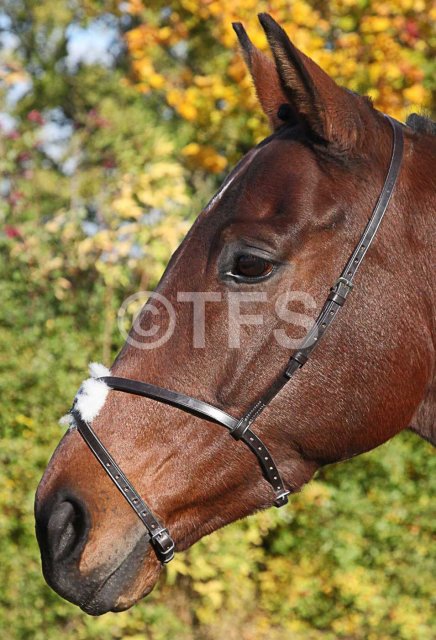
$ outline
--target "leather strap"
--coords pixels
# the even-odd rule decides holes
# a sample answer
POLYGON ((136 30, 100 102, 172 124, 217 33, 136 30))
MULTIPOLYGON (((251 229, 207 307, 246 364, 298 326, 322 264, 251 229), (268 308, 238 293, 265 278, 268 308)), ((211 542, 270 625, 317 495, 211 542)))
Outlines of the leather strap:
MULTIPOLYGON (((147 383, 123 378, 108 376, 99 378, 114 390, 125 392, 149 398, 171 405, 225 427, 234 439, 243 441, 257 457, 265 477, 272 486, 275 496, 274 504, 279 507, 287 503, 289 492, 285 487, 277 467, 270 453, 259 437, 255 435, 251 429, 251 425, 300 368, 303 367, 340 310, 344 305, 353 286, 353 279, 374 238, 388 207, 400 170, 403 153, 403 142, 402 125, 390 117, 386 116, 392 127, 393 133, 392 153, 388 172, 381 192, 370 218, 360 239, 338 279, 332 287, 319 315, 299 348, 292 355, 284 371, 272 384, 267 391, 242 418, 236 419, 217 407, 183 394, 169 390, 147 383)), ((97 459, 146 527, 152 544, 159 559, 163 562, 168 562, 174 555, 174 543, 166 528, 162 526, 106 449, 90 426, 73 407, 71 411, 79 432, 97 459)))
POLYGON ((274 492, 275 496, 273 504, 278 508, 287 504, 290 491, 285 488, 283 480, 279 471, 269 451, 266 446, 256 434, 249 429, 247 429, 240 439, 249 447, 258 458, 261 467, 265 477, 270 484, 274 492))
POLYGON ((99 378, 112 389, 156 400, 182 409, 187 412, 201 417, 209 421, 219 424, 229 430, 231 435, 237 440, 241 439, 253 452, 257 457, 266 478, 273 488, 275 495, 274 505, 281 506, 287 503, 287 496, 290 492, 285 490, 283 481, 276 465, 266 446, 254 433, 246 429, 240 434, 236 433, 240 421, 221 410, 205 402, 180 393, 165 389, 155 385, 125 378, 108 376, 99 378))
POLYGON ((84 440, 98 461, 102 466, 115 485, 129 503, 146 528, 150 537, 150 541, 160 561, 167 564, 174 556, 175 544, 168 531, 157 519, 130 482, 124 473, 101 442, 88 422, 84 421, 78 411, 72 409, 71 413, 75 421, 76 427, 84 440))
POLYGON ((221 425, 229 429, 234 428, 238 420, 220 409, 201 400, 195 399, 182 393, 176 392, 151 384, 125 378, 107 376, 99 379, 106 383, 111 389, 156 400, 182 409, 187 412, 205 418, 221 425))
MULTIPOLYGON (((303 367, 346 301, 349 294, 353 288, 353 279, 376 234, 388 207, 401 168, 404 144, 402 129, 403 125, 389 116, 385 115, 392 128, 393 136, 392 151, 388 170, 382 190, 369 220, 360 239, 340 275, 331 288, 328 296, 317 318, 298 349, 292 355, 283 373, 270 387, 257 403, 256 418, 291 379, 299 369, 303 367)), ((249 427, 253 421, 250 410, 242 420, 244 427, 249 427)))

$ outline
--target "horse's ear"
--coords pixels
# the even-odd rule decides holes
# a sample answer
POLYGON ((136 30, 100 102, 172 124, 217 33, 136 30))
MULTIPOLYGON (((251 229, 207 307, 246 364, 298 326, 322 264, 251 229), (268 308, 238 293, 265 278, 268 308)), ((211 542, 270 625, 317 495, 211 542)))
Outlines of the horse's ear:
POLYGON ((267 56, 253 45, 241 23, 233 23, 233 27, 237 35, 245 62, 251 74, 258 98, 264 112, 268 118, 271 127, 274 131, 286 121, 292 120, 297 121, 281 84, 279 76, 273 60, 267 56))
POLYGON ((284 30, 267 13, 260 13, 259 20, 266 35, 275 60, 277 71, 284 94, 307 131, 308 135, 315 139, 332 145, 345 152, 355 147, 362 132, 365 128, 362 121, 364 113, 369 114, 368 103, 363 98, 352 93, 336 84, 316 63, 301 52, 292 44, 284 30))

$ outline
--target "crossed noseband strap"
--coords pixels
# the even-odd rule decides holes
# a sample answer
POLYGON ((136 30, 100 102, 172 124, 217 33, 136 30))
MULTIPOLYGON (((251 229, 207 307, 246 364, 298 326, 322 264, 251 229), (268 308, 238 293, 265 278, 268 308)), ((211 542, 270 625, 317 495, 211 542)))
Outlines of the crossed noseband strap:
MULTIPOLYGON (((274 504, 279 507, 287 503, 289 492, 267 447, 251 429, 251 425, 300 368, 305 364, 338 313, 344 305, 353 286, 353 279, 374 238, 389 204, 400 170, 403 153, 403 140, 402 125, 386 115, 392 127, 393 137, 391 160, 382 190, 371 216, 360 239, 338 279, 332 287, 318 317, 297 351, 293 353, 284 370, 267 391, 242 418, 238 419, 220 409, 201 400, 150 384, 129 379, 107 376, 98 378, 113 390, 146 397, 175 407, 226 428, 234 439, 242 441, 256 455, 265 478, 272 487, 274 504)), ((79 432, 97 459, 143 523, 150 537, 151 543, 160 561, 166 563, 173 559, 175 545, 168 531, 160 522, 138 493, 97 436, 90 425, 74 407, 71 412, 79 432)))
MULTIPOLYGON (((243 441, 257 457, 265 477, 271 485, 275 495, 274 504, 279 507, 287 503, 289 491, 285 487, 277 467, 268 449, 257 435, 248 428, 244 428, 243 434, 238 432, 241 422, 220 409, 200 400, 150 384, 128 379, 109 376, 98 378, 112 389, 157 400, 163 403, 178 407, 184 411, 225 427, 235 439, 243 441)), ((144 501, 92 429, 91 424, 83 420, 79 412, 73 408, 71 412, 77 429, 94 455, 143 523, 148 532, 152 546, 161 562, 166 563, 173 559, 175 545, 168 531, 159 521, 144 501)))

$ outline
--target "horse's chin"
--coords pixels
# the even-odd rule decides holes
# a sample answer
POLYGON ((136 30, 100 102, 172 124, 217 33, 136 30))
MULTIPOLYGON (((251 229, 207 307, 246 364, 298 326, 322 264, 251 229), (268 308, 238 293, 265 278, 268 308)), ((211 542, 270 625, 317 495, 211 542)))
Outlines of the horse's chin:
MULTIPOLYGON (((80 603, 80 608, 86 613, 93 616, 99 616, 109 612, 119 612, 124 611, 130 608, 140 600, 149 594, 153 589, 157 581, 159 573, 147 584, 138 589, 136 585, 132 585, 131 589, 127 588, 123 580, 118 579, 118 571, 105 581, 103 585, 96 590, 85 603, 80 603)), ((121 565, 120 570, 123 570, 121 565)))
POLYGON ((66 567, 55 563, 43 563, 44 575, 49 585, 61 596, 72 603, 78 606, 89 615, 98 616, 111 611, 116 612, 123 611, 131 607, 141 599, 150 593, 156 584, 162 568, 148 542, 148 537, 144 535, 136 543, 133 548, 125 555, 120 557, 116 562, 104 569, 101 567, 86 574, 81 573, 79 568, 80 562, 76 565, 70 564, 66 567))
POLYGON ((162 567, 148 546, 148 552, 144 559, 143 537, 135 547, 122 561, 119 565, 110 572, 93 592, 87 597, 86 601, 77 603, 83 611, 90 615, 98 616, 108 612, 120 612, 128 609, 152 591, 158 580, 162 567))

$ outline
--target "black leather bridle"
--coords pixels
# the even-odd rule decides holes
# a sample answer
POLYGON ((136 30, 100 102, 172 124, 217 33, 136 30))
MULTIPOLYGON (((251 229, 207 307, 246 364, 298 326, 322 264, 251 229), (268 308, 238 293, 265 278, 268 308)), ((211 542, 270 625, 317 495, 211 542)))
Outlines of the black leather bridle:
MULTIPOLYGON (((402 125, 387 115, 393 131, 393 141, 390 163, 383 187, 371 216, 359 241, 339 277, 330 290, 328 297, 313 325, 300 346, 292 355, 284 370, 267 391, 241 418, 235 418, 215 406, 189 396, 140 381, 110 376, 98 378, 111 389, 145 397, 167 404, 225 427, 233 438, 244 442, 257 457, 264 475, 274 491, 274 504, 279 507, 287 503, 289 491, 285 487, 279 471, 267 447, 252 430, 250 426, 294 375, 306 362, 344 304, 353 286, 353 279, 374 238, 389 204, 401 167, 403 152, 403 140, 402 125)), ((78 431, 97 459, 143 523, 150 537, 150 541, 160 561, 167 564, 174 556, 175 544, 168 531, 159 521, 138 493, 97 436, 89 423, 82 419, 80 412, 73 406, 71 413, 78 431)))

